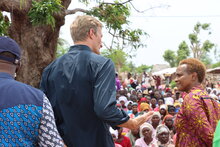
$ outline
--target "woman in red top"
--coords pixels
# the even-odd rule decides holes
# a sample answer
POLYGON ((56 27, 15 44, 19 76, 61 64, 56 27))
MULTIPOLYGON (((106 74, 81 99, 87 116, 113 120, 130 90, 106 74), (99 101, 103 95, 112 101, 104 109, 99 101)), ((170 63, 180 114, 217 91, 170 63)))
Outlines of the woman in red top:
POLYGON ((123 128, 119 128, 118 131, 118 140, 117 138, 116 143, 121 145, 123 147, 132 147, 131 144, 130 139, 127 137, 123 135, 122 136, 122 132, 123 128))

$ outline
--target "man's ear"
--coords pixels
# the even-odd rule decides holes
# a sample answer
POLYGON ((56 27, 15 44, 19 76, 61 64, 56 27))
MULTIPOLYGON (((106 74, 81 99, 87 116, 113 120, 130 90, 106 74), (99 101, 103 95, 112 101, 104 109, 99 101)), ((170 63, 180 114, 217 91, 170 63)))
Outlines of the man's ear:
POLYGON ((95 32, 93 28, 90 28, 89 32, 88 33, 89 38, 93 39, 93 38, 95 34, 95 32))
POLYGON ((16 66, 15 74, 16 73, 17 73, 21 66, 21 62, 19 61, 16 66))

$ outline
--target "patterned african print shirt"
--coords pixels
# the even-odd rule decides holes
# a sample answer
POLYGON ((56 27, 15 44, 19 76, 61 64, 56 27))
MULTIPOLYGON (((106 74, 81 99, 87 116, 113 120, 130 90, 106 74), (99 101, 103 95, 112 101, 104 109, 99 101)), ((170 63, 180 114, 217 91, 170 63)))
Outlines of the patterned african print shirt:
POLYGON ((9 147, 12 146, 14 147, 19 146, 19 147, 26 146, 30 147, 34 146, 57 147, 64 146, 61 138, 57 130, 55 123, 53 111, 51 105, 45 95, 41 91, 30 86, 14 80, 12 76, 6 73, 0 72, 0 146, 4 147, 5 146, 9 147))
POLYGON ((213 135, 218 121, 220 117, 220 109, 218 105, 218 103, 211 99, 207 98, 209 96, 205 90, 203 89, 201 85, 197 87, 193 87, 189 93, 185 95, 183 103, 179 112, 177 115, 175 122, 176 132, 177 132, 176 147, 211 147, 212 145, 213 135))

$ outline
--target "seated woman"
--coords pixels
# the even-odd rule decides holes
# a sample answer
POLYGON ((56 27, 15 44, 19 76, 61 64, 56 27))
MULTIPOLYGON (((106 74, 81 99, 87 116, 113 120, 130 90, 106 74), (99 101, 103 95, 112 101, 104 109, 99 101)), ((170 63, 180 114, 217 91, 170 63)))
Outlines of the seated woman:
POLYGON ((150 108, 150 105, 147 103, 141 103, 140 106, 140 112, 149 112, 150 108))
POLYGON ((167 127, 168 127, 170 134, 170 135, 172 139, 175 133, 174 124, 174 120, 173 120, 174 118, 175 117, 169 114, 165 116, 163 121, 162 124, 163 124, 167 127))
POLYGON ((168 114, 167 110, 167 106, 164 104, 160 106, 160 110, 159 111, 161 115, 161 119, 162 121, 167 114, 168 114))
POLYGON ((139 128, 134 130, 129 130, 129 131, 126 135, 130 140, 132 147, 134 147, 135 143, 136 140, 140 138, 139 128))
POLYGON ((157 146, 160 147, 174 147, 174 145, 172 139, 171 139, 168 127, 167 127, 163 124, 162 124, 157 127, 157 131, 156 136, 158 141, 157 142, 157 146))
POLYGON ((133 119, 134 118, 138 116, 138 104, 134 102, 132 105, 132 112, 133 113, 129 114, 129 117, 133 119))
POLYGON ((129 138, 126 136, 125 136, 122 134, 123 128, 120 127, 118 130, 118 137, 115 142, 115 143, 119 144, 123 147, 131 147, 131 143, 129 138))
POLYGON ((156 147, 156 140, 153 136, 153 129, 152 125, 148 123, 145 123, 141 125, 140 128, 140 134, 141 138, 140 138, 135 141, 135 147, 156 147))
POLYGON ((118 138, 118 130, 113 130, 110 126, 109 130, 112 136, 114 143, 115 147, 123 147, 121 145, 116 143, 116 141, 118 138))
POLYGON ((161 124, 162 120, 161 122, 161 116, 159 112, 154 112, 150 121, 150 123, 153 127, 153 136, 156 136, 156 129, 159 124, 161 124))

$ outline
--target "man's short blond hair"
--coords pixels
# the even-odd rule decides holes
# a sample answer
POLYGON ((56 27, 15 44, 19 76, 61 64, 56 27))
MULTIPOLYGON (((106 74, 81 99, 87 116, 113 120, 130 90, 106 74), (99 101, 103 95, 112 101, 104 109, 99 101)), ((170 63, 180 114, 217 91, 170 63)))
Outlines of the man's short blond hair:
POLYGON ((85 41, 87 39, 88 33, 90 29, 94 29, 96 35, 98 28, 98 27, 102 27, 102 24, 95 18, 91 16, 85 15, 81 16, 77 16, 77 17, 73 22, 70 27, 71 36, 74 42, 83 41, 85 41))

